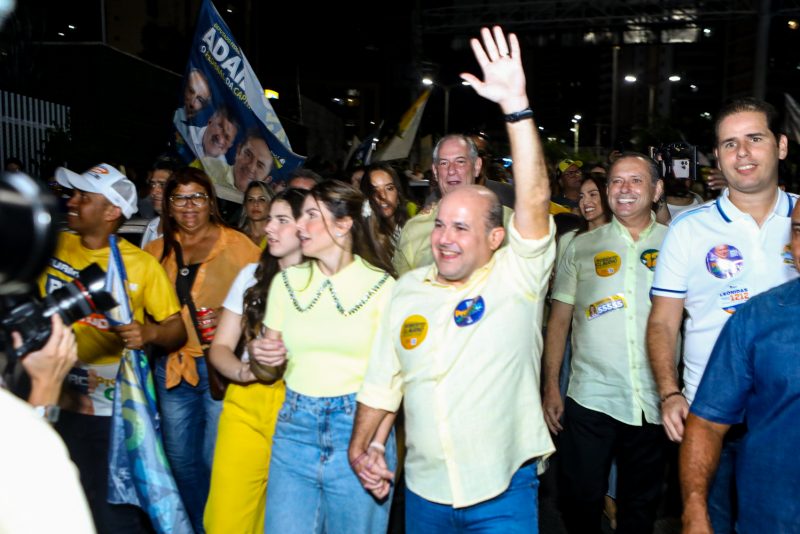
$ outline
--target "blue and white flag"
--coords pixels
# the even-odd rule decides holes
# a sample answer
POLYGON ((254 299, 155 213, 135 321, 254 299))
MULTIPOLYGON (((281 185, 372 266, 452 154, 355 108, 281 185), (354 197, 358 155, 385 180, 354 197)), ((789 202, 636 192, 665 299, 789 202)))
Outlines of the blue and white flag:
POLYGON ((289 172, 302 165, 304 158, 293 152, 289 140, 258 79, 228 27, 210 0, 203 0, 185 74, 183 97, 173 116, 177 149, 186 162, 202 167, 215 183, 218 195, 229 200, 241 201, 241 193, 251 180, 265 180, 268 174, 278 181, 285 179, 289 172))
MULTIPOLYGON (((138 506, 147 513, 155 530, 159 533, 192 534, 193 530, 173 477, 164 451, 152 374, 145 354, 140 350, 124 349, 116 379, 109 452, 108 502, 115 504, 126 504, 138 506)), ((113 233, 109 238, 111 251, 106 274, 106 288, 120 305, 106 313, 109 323, 115 326, 129 323, 134 320, 126 287, 127 279, 116 237, 113 233)))

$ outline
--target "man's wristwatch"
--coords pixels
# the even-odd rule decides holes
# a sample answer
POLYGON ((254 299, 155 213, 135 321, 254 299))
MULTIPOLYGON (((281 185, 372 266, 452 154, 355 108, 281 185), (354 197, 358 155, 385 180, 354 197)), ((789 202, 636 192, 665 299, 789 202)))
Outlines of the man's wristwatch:
POLYGON ((59 418, 60 414, 60 407, 57 405, 42 405, 33 407, 35 414, 52 424, 57 422, 59 418))

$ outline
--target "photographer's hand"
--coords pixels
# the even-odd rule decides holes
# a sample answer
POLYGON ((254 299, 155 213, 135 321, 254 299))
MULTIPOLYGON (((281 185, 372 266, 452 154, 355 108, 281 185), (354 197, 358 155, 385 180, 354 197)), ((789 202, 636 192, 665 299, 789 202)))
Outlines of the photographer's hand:
MULTIPOLYGON (((77 360, 77 346, 75 337, 71 329, 63 324, 62 318, 55 313, 51 318, 52 331, 49 339, 42 349, 27 354, 19 360, 30 377, 32 386, 28 402, 35 405, 48 405, 57 404, 64 379, 77 360)), ((12 335, 14 347, 19 347, 22 343, 22 337, 15 331, 12 335)))

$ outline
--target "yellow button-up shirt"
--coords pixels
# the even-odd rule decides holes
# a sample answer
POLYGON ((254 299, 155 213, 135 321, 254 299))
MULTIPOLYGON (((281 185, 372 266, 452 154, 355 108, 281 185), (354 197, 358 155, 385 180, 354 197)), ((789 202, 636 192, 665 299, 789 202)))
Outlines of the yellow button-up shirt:
POLYGON ((614 217, 612 222, 590 232, 578 235, 569 243, 558 265, 552 298, 574 306, 572 325, 572 370, 567 395, 582 406, 608 415, 626 424, 642 425, 642 412, 649 423, 660 423, 658 392, 646 354, 645 339, 646 325, 651 305, 649 294, 653 279, 657 255, 667 229, 651 216, 651 222, 635 242, 626 228, 614 217))
POLYGON ((528 459, 547 456, 555 450, 544 422, 539 391, 542 309, 555 253, 553 220, 548 236, 537 240, 523 240, 514 228, 512 216, 509 244, 498 250, 488 264, 474 272, 465 284, 458 286, 437 283, 437 266, 416 269, 397 281, 373 345, 368 371, 357 401, 369 406, 395 412, 404 398, 407 452, 405 467, 407 487, 425 499, 459 508, 486 501, 505 491, 515 471, 528 459))

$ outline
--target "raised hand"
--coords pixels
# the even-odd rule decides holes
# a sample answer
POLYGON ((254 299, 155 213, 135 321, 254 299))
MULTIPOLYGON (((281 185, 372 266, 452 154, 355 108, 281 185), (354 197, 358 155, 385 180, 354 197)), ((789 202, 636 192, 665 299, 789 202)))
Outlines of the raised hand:
POLYGON ((525 76, 521 61, 519 43, 515 34, 509 34, 507 39, 500 26, 496 26, 491 30, 487 28, 482 28, 481 33, 483 44, 476 38, 471 39, 470 43, 476 58, 483 72, 483 81, 469 73, 461 73, 461 78, 471 84, 479 95, 489 100, 499 104, 505 113, 520 111, 528 106, 525 76))

